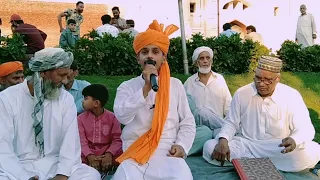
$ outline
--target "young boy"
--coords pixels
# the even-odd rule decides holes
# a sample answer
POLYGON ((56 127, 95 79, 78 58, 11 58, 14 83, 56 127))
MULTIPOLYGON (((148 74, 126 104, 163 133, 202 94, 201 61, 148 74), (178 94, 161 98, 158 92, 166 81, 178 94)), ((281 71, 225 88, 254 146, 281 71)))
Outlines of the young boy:
POLYGON ((82 93, 84 97, 83 104, 84 112, 78 116, 78 123, 80 136, 81 148, 82 152, 81 154, 82 162, 96 169, 102 173, 106 172, 113 166, 118 164, 114 160, 122 154, 122 142, 120 138, 121 132, 121 128, 119 123, 114 114, 108 110, 104 109, 104 106, 107 102, 109 97, 107 88, 103 85, 99 84, 92 84, 83 89, 82 93))
POLYGON ((69 19, 67 22, 67 27, 61 34, 59 44, 60 47, 65 49, 66 48, 74 46, 76 42, 80 38, 79 35, 75 34, 76 30, 76 21, 72 19, 69 19))

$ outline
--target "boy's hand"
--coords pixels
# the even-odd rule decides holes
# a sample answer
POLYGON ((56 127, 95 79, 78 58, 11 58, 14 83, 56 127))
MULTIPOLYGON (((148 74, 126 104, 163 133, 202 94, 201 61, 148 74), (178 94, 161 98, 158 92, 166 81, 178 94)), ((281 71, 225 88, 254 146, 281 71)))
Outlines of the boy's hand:
POLYGON ((88 155, 87 158, 89 162, 89 166, 93 167, 94 168, 99 171, 100 171, 101 168, 100 167, 99 159, 98 161, 96 156, 91 154, 92 155, 88 155))
POLYGON ((113 159, 113 155, 109 152, 107 152, 101 160, 101 166, 102 172, 106 172, 112 165, 113 159))

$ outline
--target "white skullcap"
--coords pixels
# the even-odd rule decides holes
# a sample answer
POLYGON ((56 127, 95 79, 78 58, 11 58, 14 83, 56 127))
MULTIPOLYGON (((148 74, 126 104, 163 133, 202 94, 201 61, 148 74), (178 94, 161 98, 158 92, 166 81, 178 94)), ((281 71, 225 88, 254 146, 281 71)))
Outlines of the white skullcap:
POLYGON ((211 60, 213 57, 213 50, 210 48, 205 46, 201 46, 201 47, 196 48, 194 51, 192 58, 193 64, 197 59, 198 61, 199 56, 201 53, 206 51, 207 52, 211 55, 210 56, 211 60))

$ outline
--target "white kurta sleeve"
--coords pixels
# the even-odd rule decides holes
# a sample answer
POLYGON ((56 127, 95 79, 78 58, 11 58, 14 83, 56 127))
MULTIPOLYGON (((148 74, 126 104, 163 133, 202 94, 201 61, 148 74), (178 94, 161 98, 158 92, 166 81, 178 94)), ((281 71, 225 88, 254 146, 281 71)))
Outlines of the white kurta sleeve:
POLYGON ((314 20, 314 16, 311 14, 310 16, 311 20, 312 34, 317 34, 316 25, 315 21, 314 20))
POLYGON ((225 121, 224 125, 222 127, 220 133, 216 136, 219 138, 225 138, 230 142, 235 134, 239 129, 240 121, 240 105, 239 94, 236 92, 231 102, 230 108, 226 118, 225 121))
POLYGON ((177 85, 176 90, 179 94, 178 106, 179 122, 179 129, 177 137, 175 144, 182 146, 186 154, 188 154, 192 146, 195 137, 196 131, 196 127, 194 117, 190 110, 185 90, 181 82, 180 81, 177 85))
POLYGON ((120 123, 126 125, 130 123, 134 118, 137 113, 138 113, 140 108, 145 106, 147 103, 143 95, 143 89, 141 88, 135 92, 134 93, 131 87, 125 82, 118 87, 115 100, 114 103, 114 113, 116 117, 120 123))
POLYGON ((228 113, 231 101, 232 101, 232 97, 226 82, 224 78, 223 77, 224 85, 223 92, 224 102, 223 109, 224 115, 225 117, 228 113))
POLYGON ((0 96, 0 151, 0 168, 9 178, 10 179, 14 178, 15 179, 26 179, 26 180, 34 176, 36 174, 28 174, 28 173, 23 167, 19 159, 14 152, 15 152, 13 143, 14 137, 14 124, 13 111, 11 107, 9 102, 5 102, 5 98, 0 96))
POLYGON ((56 174, 59 174, 64 175, 69 177, 71 174, 72 170, 75 165, 81 164, 81 150, 79 134, 77 119, 77 111, 72 97, 69 93, 63 105, 62 121, 63 123, 62 127, 65 128, 61 131, 64 133, 60 149, 59 158, 59 162, 58 162, 56 174))
POLYGON ((292 109, 292 120, 290 123, 291 137, 295 140, 297 147, 305 142, 307 142, 312 141, 315 135, 315 130, 310 118, 308 109, 307 108, 300 94, 300 93, 297 92, 296 96, 294 97, 295 101, 291 104, 293 108, 292 109))

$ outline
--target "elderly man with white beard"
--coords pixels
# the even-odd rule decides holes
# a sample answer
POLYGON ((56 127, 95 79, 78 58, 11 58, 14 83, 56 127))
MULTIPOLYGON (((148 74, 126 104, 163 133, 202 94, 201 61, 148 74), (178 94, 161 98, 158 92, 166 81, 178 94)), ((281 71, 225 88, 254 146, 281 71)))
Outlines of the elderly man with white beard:
MULTIPOLYGON (((229 90, 225 80, 223 76, 211 70, 213 63, 213 53, 212 49, 208 47, 203 46, 196 49, 195 48, 192 58, 194 65, 198 68, 198 72, 192 76, 188 78, 184 85, 187 93, 191 96, 194 101, 196 109, 192 111, 194 115, 197 126, 196 136, 191 151, 190 149, 189 155, 195 154, 202 151, 202 148, 205 142, 215 136, 220 130, 224 122, 224 118, 228 111, 230 103, 232 98, 229 90)), ((189 105, 190 103, 190 97, 189 99, 189 105)))
POLYGON ((78 127, 77 122, 77 113, 75 104, 72 96, 66 91, 61 88, 63 84, 67 83, 67 78, 73 59, 72 53, 66 52, 62 49, 58 48, 47 48, 40 51, 36 52, 34 57, 29 62, 30 70, 34 72, 33 76, 29 77, 22 83, 8 88, 0 93, 0 180, 46 180, 50 179, 57 180, 96 180, 101 179, 99 173, 94 169, 81 163, 80 155, 81 151, 78 127))

